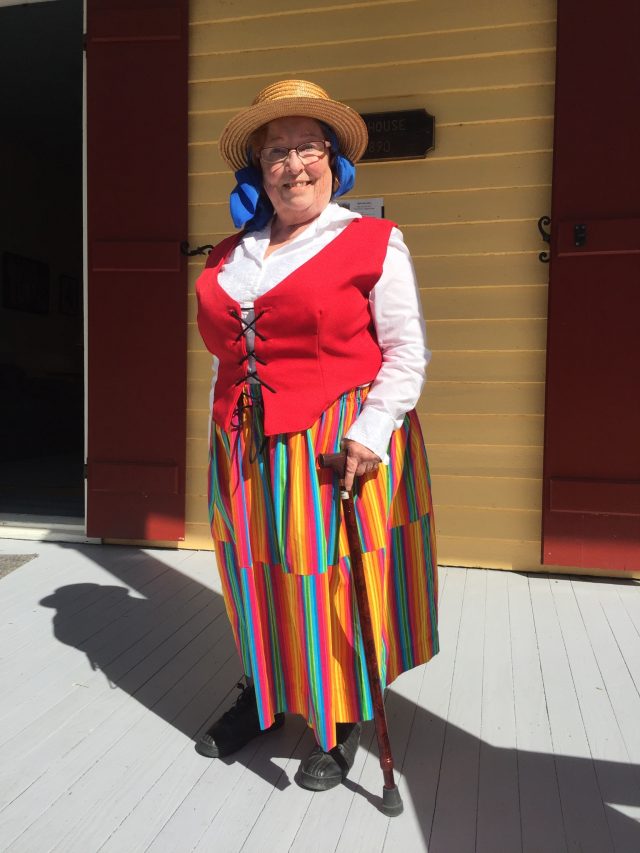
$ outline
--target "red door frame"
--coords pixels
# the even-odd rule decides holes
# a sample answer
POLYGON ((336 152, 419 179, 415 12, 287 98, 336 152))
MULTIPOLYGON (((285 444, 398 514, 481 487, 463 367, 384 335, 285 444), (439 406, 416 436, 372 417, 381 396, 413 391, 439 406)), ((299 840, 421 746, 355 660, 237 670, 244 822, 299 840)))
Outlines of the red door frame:
POLYGON ((188 0, 92 0, 87 9, 87 100, 88 456, 87 533, 93 537, 176 541, 184 538, 185 520, 187 306, 187 266, 179 245, 187 237, 188 122, 188 0))
POLYGON ((635 0, 624 0, 608 10, 594 0, 559 0, 558 21, 551 258, 549 296, 545 428, 542 563, 617 571, 640 571, 640 211, 640 170, 636 148, 640 132, 640 8, 635 0))

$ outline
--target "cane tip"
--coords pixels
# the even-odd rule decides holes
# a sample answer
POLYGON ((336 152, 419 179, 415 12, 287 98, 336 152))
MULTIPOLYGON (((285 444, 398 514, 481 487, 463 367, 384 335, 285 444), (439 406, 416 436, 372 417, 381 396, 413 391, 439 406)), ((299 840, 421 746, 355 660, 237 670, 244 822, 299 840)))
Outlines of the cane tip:
POLYGON ((396 785, 392 788, 383 787, 383 792, 382 803, 380 810, 387 816, 392 817, 400 815, 403 811, 403 805, 399 790, 396 785))

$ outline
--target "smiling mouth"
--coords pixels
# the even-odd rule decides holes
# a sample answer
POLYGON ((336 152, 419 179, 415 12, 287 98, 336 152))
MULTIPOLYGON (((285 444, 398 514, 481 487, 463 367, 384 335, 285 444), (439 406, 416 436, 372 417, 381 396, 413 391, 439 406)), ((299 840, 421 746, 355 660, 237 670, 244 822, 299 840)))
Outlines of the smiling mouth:
POLYGON ((289 189, 297 187, 303 187, 312 185, 312 181, 298 181, 294 182, 286 183, 282 186, 289 189))

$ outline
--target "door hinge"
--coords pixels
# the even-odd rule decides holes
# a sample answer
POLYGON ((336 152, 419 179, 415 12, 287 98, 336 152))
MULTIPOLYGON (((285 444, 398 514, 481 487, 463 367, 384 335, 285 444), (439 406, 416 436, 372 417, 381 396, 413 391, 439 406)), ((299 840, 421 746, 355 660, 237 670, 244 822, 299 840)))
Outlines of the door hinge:
MULTIPOLYGON (((549 244, 551 241, 551 234, 545 230, 545 227, 550 225, 551 221, 550 217, 545 215, 540 218, 537 224, 542 240, 549 244)), ((539 253, 538 257, 541 262, 545 263, 549 263, 550 259, 550 252, 545 250, 539 253)))

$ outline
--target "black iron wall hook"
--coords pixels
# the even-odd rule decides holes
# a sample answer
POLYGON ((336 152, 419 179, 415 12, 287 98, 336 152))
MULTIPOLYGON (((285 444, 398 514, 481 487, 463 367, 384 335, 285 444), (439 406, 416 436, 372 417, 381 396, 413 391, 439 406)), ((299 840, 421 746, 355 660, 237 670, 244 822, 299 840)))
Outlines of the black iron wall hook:
MULTIPOLYGON (((550 244, 551 240, 551 234, 545 230, 545 226, 549 226, 551 222, 550 217, 545 215, 540 218, 537 224, 542 240, 550 244)), ((549 263, 550 259, 550 251, 541 251, 538 256, 539 260, 544 263, 549 263)))
POLYGON ((194 249, 190 249, 188 241, 184 241, 180 243, 180 250, 182 254, 189 257, 197 255, 206 255, 213 249, 213 245, 207 244, 199 246, 194 249))

